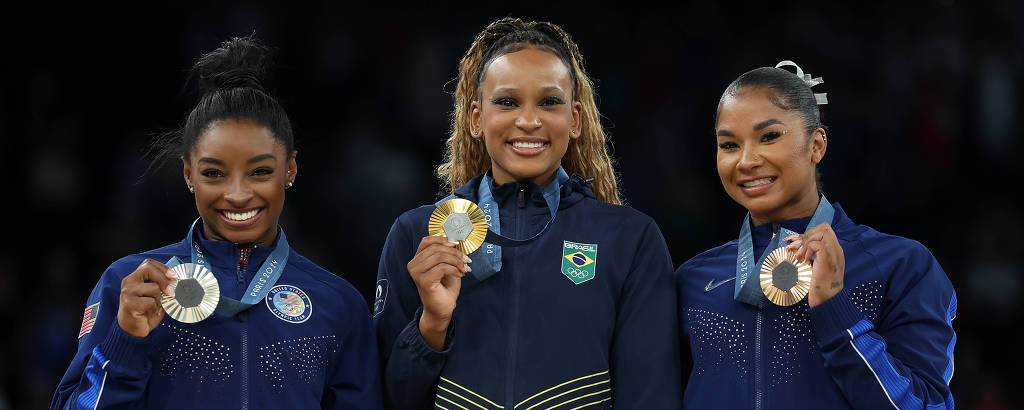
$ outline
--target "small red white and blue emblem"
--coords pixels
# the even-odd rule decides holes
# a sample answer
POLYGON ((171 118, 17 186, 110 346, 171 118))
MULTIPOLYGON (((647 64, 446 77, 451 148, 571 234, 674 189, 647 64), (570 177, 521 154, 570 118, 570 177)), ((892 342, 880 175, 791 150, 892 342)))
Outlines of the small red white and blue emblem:
POLYGON ((93 328, 98 315, 99 308, 100 303, 98 302, 85 308, 83 321, 80 330, 79 339, 85 335, 91 332, 93 328))
POLYGON ((312 306, 310 299, 305 292, 297 287, 290 285, 276 285, 270 290, 265 299, 268 309, 276 316, 282 320, 293 323, 301 323, 306 321, 311 316, 312 306))

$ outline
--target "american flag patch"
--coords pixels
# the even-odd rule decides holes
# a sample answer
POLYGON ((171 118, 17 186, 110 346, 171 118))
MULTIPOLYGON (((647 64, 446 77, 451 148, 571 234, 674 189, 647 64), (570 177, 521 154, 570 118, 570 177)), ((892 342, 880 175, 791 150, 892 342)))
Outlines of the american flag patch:
POLYGON ((81 327, 80 331, 79 338, 91 332, 97 318, 100 303, 98 302, 85 308, 83 321, 81 327))

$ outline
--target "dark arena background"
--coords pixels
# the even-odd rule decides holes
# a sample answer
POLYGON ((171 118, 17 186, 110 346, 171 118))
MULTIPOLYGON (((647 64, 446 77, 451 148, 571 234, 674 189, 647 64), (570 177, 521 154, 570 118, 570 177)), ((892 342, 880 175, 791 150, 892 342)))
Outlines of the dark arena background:
POLYGON ((299 174, 280 219, 294 248, 372 297, 379 254, 392 221, 403 211, 436 200, 440 183, 433 173, 447 135, 457 63, 478 31, 493 19, 508 15, 553 21, 567 29, 579 43, 596 86, 604 124, 609 131, 626 201, 658 220, 677 266, 701 251, 734 238, 745 212, 726 195, 716 174, 713 114, 722 91, 741 72, 789 59, 826 82, 814 91, 828 93, 829 105, 822 107, 831 142, 821 168, 826 196, 841 203, 856 222, 918 240, 934 252, 960 296, 953 390, 956 403, 964 409, 1008 409, 1019 405, 1013 394, 1022 362, 1018 353, 1024 247, 1024 229, 1019 202, 1022 173, 1021 86, 1024 81, 1024 2, 959 0, 840 5, 822 2, 727 4, 714 1, 681 2, 671 9, 554 2, 549 6, 475 8, 453 3, 378 9, 340 3, 287 5, 216 2, 194 6, 65 8, 45 3, 1 6, 0 162, 7 171, 1 201, 5 240, 0 250, 0 368, 0 409, 45 409, 74 352, 86 297, 106 266, 118 258, 180 240, 197 213, 176 162, 148 176, 144 149, 154 134, 179 126, 196 98, 183 87, 192 60, 231 36, 255 34, 278 50, 272 85, 296 126, 299 174))

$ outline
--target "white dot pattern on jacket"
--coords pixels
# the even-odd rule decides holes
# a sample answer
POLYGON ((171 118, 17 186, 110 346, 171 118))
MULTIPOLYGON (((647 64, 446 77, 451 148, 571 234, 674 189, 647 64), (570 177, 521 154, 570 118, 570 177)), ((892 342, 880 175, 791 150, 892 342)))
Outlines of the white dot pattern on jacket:
POLYGON ((769 381, 770 387, 776 387, 780 385, 789 383, 795 376, 800 374, 801 353, 801 349, 813 357, 818 356, 817 344, 811 329, 808 311, 809 306, 805 300, 801 302, 783 310, 781 314, 773 317, 768 328, 776 333, 767 339, 773 344, 768 352, 769 356, 769 381))
POLYGON ((694 351, 695 371, 699 374, 726 368, 722 365, 729 363, 729 372, 734 368, 741 370, 736 376, 741 380, 746 376, 747 367, 744 362, 746 353, 748 349, 745 324, 739 322, 720 314, 700 309, 687 308, 687 321, 694 351))
POLYGON ((266 346, 260 347, 258 352, 260 373, 266 378, 270 385, 276 392, 280 392, 300 381, 308 384, 320 380, 324 380, 330 358, 336 355, 340 347, 335 335, 325 335, 280 341, 266 346))
POLYGON ((884 298, 884 286, 881 280, 873 280, 862 283, 858 285, 850 292, 852 301, 856 307, 867 319, 873 323, 877 323, 881 304, 884 298))
POLYGON ((197 381, 197 386, 212 385, 226 381, 234 376, 234 364, 231 358, 231 348, 212 339, 187 329, 165 323, 161 325, 166 327, 172 339, 161 351, 159 361, 159 366, 161 374, 169 378, 182 378, 191 381, 197 381))

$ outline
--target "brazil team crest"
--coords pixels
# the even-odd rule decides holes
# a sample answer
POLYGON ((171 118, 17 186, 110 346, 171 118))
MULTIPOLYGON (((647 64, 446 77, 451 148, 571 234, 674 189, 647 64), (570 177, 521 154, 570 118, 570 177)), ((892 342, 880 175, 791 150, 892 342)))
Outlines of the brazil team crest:
POLYGON ((566 241, 564 241, 561 272, 575 284, 579 284, 594 278, 596 273, 597 244, 585 244, 566 241))
POLYGON ((306 321, 310 317, 312 309, 311 301, 304 291, 294 286, 288 285, 275 285, 268 293, 265 299, 268 309, 281 320, 294 323, 301 323, 306 321))

